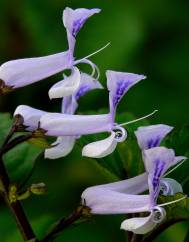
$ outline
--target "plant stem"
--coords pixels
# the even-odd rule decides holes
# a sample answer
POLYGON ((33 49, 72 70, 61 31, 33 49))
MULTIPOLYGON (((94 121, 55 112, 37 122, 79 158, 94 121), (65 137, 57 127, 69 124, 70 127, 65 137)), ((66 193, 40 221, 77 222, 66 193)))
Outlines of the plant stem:
POLYGON ((83 216, 84 216, 90 213, 89 208, 88 208, 84 206, 79 206, 76 210, 71 213, 71 215, 66 218, 64 218, 60 219, 52 230, 46 235, 44 239, 40 240, 40 242, 50 242, 54 240, 56 236, 66 228, 71 225, 78 220, 83 216))
POLYGON ((22 135, 21 135, 15 138, 6 145, 5 147, 1 148, 0 152, 0 156, 1 156, 13 148, 19 144, 20 144, 32 138, 32 133, 28 133, 30 134, 22 135))
MULTIPOLYGON (((142 241, 142 238, 143 236, 139 234, 133 234, 131 241, 132 242, 138 242, 142 241)), ((147 241, 150 242, 150 241, 151 240, 147 241)))
POLYGON ((7 145, 9 141, 15 133, 19 128, 19 126, 23 124, 23 120, 22 116, 18 115, 17 114, 14 118, 12 127, 11 128, 6 138, 5 139, 5 140, 2 146, 3 148, 7 145))
POLYGON ((28 221, 20 202, 18 201, 11 203, 10 204, 9 197, 9 192, 10 180, 3 162, 2 157, 0 159, 0 179, 2 188, 2 192, 3 198, 7 205, 10 209, 16 220, 17 225, 20 232, 22 236, 24 241, 28 241, 28 242, 32 240, 32 242, 36 242, 39 240, 37 240, 29 222, 28 221))
POLYGON ((189 218, 174 218, 176 219, 171 219, 168 221, 164 223, 159 225, 156 229, 143 239, 142 242, 145 242, 154 241, 156 238, 157 237, 168 228, 173 225, 179 222, 187 221, 189 218))

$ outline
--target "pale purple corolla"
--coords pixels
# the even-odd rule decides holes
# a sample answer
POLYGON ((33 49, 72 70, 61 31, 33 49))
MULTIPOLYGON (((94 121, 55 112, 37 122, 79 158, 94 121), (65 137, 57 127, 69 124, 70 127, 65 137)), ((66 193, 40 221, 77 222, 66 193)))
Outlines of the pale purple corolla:
MULTIPOLYGON (((78 88, 72 95, 64 97, 62 103, 62 113, 64 114, 68 114, 73 115, 75 112, 78 106, 78 99, 90 91, 96 89, 101 89, 103 88, 101 84, 90 76, 88 74, 82 73, 81 76, 81 80, 80 85, 78 88)), ((45 150, 45 158, 54 159, 55 159, 66 156, 67 155, 71 152, 74 146, 75 142, 78 137, 79 136, 59 136, 56 141, 56 142, 51 145, 54 146, 50 148, 45 150)))
MULTIPOLYGON (((2 92, 10 91, 12 89, 19 88, 36 82, 51 76, 67 69, 71 69, 72 73, 68 78, 72 83, 73 78, 77 77, 76 80, 79 84, 80 79, 79 70, 73 65, 80 63, 86 63, 92 66, 93 70, 93 75, 98 68, 91 61, 86 58, 81 58, 83 59, 74 61, 74 51, 76 36, 79 31, 82 27, 86 20, 93 15, 100 12, 100 9, 86 9, 82 8, 74 10, 70 8, 66 8, 63 12, 63 22, 67 32, 67 35, 69 48, 67 51, 47 56, 41 57, 21 59, 9 61, 5 63, 0 66, 0 74, 1 88, 0 86, 2 92)), ((53 94, 49 97, 53 98, 60 97, 55 95, 58 86, 53 86, 51 91, 53 94), (56 89, 54 92, 54 87, 56 89)), ((65 79, 65 83, 60 82, 59 85, 62 86, 67 85, 66 78, 65 79)), ((61 96, 62 98, 65 93, 65 89, 61 96)), ((73 92, 76 90, 74 85, 73 92)), ((60 90, 58 94, 60 95, 60 90)))
POLYGON ((121 224, 121 228, 127 230, 131 231, 137 234, 146 233, 150 231, 159 223, 165 218, 166 214, 165 210, 161 207, 167 205, 165 204, 157 205, 157 199, 160 192, 164 195, 173 195, 178 192, 183 192, 182 187, 178 182, 173 179, 168 178, 164 178, 164 176, 169 174, 165 172, 170 168, 174 166, 181 161, 187 158, 183 156, 175 156, 174 150, 159 146, 164 137, 174 128, 167 125, 160 124, 158 125, 154 125, 143 127, 139 127, 135 133, 139 145, 141 149, 146 172, 147 172, 148 176, 149 201, 150 207, 150 215, 146 217, 133 218, 126 220, 121 224))
MULTIPOLYGON (((102 85, 98 81, 94 79, 89 75, 85 73, 81 73, 81 80, 80 85, 77 89, 72 95, 64 97, 62 101, 62 108, 61 112, 64 114, 74 114, 78 106, 78 102, 79 98, 91 91, 95 89, 103 89, 102 85)), ((43 115, 49 113, 44 111, 33 108, 29 106, 23 105, 19 105, 16 109, 14 113, 14 116, 19 115, 21 115, 23 119, 23 126, 24 124, 26 130, 29 131, 34 131, 40 127, 40 119, 43 115)), ((47 158, 54 159, 62 157, 68 155, 72 150, 76 140, 77 136, 59 136, 56 141, 56 142, 52 144, 52 147, 45 150, 45 157, 47 158)))
POLYGON ((147 144, 149 140, 154 140, 154 147, 147 149, 142 149, 143 159, 146 171, 142 174, 133 178, 108 184, 91 187, 85 190, 82 195, 82 203, 91 208, 91 214, 123 214, 144 212, 148 212, 151 214, 146 217, 137 217, 124 220, 121 225, 121 228, 125 230, 131 231, 137 234, 143 234, 150 231, 165 218, 166 213, 163 206, 168 205, 170 203, 162 204, 157 204, 157 198, 160 192, 164 195, 173 195, 178 192, 182 192, 182 187, 177 181, 168 178, 164 178, 165 172, 171 167, 175 165, 180 161, 187 158, 182 156, 176 157, 173 150, 163 147, 155 147, 160 144, 161 141, 167 133, 171 131, 172 127, 160 124, 162 125, 155 125, 139 128, 136 133, 138 142, 141 148, 147 148, 146 144, 147 144), (149 195, 137 195, 142 193, 147 190, 149 190, 149 195), (150 132, 146 132, 147 136, 145 136, 144 130, 150 130, 150 132), (160 141, 155 143, 155 141, 158 136, 160 141))
POLYGON ((103 157, 113 152, 116 147, 118 142, 122 142, 126 139, 127 135, 126 130, 122 127, 126 124, 119 124, 115 123, 115 115, 117 106, 121 99, 124 95, 130 88, 141 80, 145 78, 145 76, 136 74, 120 72, 110 71, 106 71, 107 80, 107 84, 109 92, 109 98, 110 112, 106 114, 92 115, 78 115, 55 113, 48 113, 43 115, 40 119, 40 127, 45 131, 47 136, 79 136, 83 135, 99 133, 104 132, 109 132, 110 136, 103 140, 94 142, 89 144, 84 147, 82 151, 82 155, 90 157, 97 158, 103 157))

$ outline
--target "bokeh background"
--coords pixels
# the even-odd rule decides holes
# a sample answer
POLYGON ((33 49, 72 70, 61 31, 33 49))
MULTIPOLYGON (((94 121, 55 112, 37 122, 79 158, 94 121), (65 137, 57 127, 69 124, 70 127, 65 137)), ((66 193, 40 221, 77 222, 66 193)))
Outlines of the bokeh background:
MULTIPOLYGON (((76 58, 84 57, 100 48, 108 42, 112 44, 102 52, 91 58, 99 66, 101 73, 101 82, 106 86, 105 72, 107 69, 145 74, 148 78, 131 89, 119 106, 118 112, 129 112, 138 117, 156 109, 160 110, 150 122, 155 123, 164 123, 178 127, 189 123, 189 114, 188 110, 189 98, 189 82, 188 77, 189 59, 189 0, 145 0, 141 1, 133 0, 93 0, 89 1, 79 0, 16 0, 12 1, 0 0, 0 29, 1 33, 0 44, 0 64, 11 59, 42 56, 63 51, 67 49, 66 33, 62 23, 62 11, 67 6, 74 8, 82 7, 89 8, 97 7, 102 9, 101 13, 89 19, 77 37, 76 58)), ((37 233, 42 236, 50 224, 61 216, 68 214, 79 202, 80 195, 83 189, 90 185, 108 181, 93 164, 93 161, 82 159, 80 149, 76 147, 70 156, 63 159, 52 161, 39 158, 31 181, 44 181, 48 186, 48 196, 34 198, 24 203, 27 212, 37 233)), ((119 216, 98 216, 89 222, 65 231, 57 241, 71 242, 76 241, 106 242, 125 241, 124 232, 119 230, 120 222, 123 218, 119 216)), ((48 90, 51 85, 62 78, 62 73, 30 86, 18 90, 0 99, 0 111, 12 113, 18 104, 25 104, 50 111, 58 111, 60 107, 60 100, 48 101, 48 90)), ((86 113, 92 110, 97 112, 101 108, 108 109, 108 93, 106 89, 102 91, 95 91, 82 98, 80 102, 79 113, 86 113)), ((22 241, 16 230, 15 224, 8 211, 1 204, 0 211, 0 241, 7 242, 13 242, 22 241)), ((155 241, 181 242, 185 236, 187 224, 183 223, 174 226, 155 241)))

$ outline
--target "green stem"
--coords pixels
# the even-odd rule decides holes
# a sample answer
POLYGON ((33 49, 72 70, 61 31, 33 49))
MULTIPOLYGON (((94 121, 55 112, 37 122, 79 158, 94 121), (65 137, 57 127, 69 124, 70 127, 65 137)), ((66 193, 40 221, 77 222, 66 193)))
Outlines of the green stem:
POLYGON ((85 216, 89 216, 90 212, 90 209, 87 207, 83 206, 79 206, 76 210, 71 213, 71 215, 66 218, 64 218, 60 219, 52 230, 46 235, 44 239, 40 240, 40 242, 50 242, 54 240, 58 235, 60 233, 65 229, 71 225, 82 217, 85 216))
MULTIPOLYGON (((132 242, 141 242, 143 237, 143 235, 137 234, 133 234, 131 241, 132 242)), ((149 240, 148 242, 150 242, 149 240)))
POLYGON ((32 240, 32 242, 36 242, 39 240, 37 240, 29 222, 28 221, 23 209, 21 203, 18 201, 11 203, 10 204, 9 197, 9 192, 10 180, 3 162, 2 157, 0 159, 0 177, 2 193, 3 198, 5 202, 10 209, 12 213, 15 218, 18 228, 22 236, 24 241, 28 241, 28 242, 32 240))
POLYGON ((22 135, 21 135, 15 138, 8 143, 8 144, 1 148, 0 152, 0 156, 1 156, 9 151, 19 144, 20 144, 32 138, 32 133, 28 133, 30 134, 22 135))

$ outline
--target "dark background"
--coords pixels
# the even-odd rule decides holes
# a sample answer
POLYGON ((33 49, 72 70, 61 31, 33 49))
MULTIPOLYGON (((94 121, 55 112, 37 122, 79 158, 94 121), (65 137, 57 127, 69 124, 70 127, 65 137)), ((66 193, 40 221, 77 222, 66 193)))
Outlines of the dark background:
MULTIPOLYGON (((88 1, 80 0, 71 0, 67 1, 59 0, 38 0, 12 1, 0 0, 0 64, 12 59, 41 56, 63 51, 67 49, 66 33, 61 20, 63 9, 67 6, 74 8, 82 7, 89 8, 97 7, 102 9, 101 13, 89 19, 78 35, 75 56, 79 58, 87 55, 100 48, 108 42, 112 42, 110 46, 102 52, 91 58, 99 66, 101 73, 101 82, 106 86, 105 73, 107 69, 137 73, 146 75, 147 79, 142 81, 129 92, 119 106, 118 112, 129 111, 137 117, 158 109, 159 111, 153 119, 152 123, 163 123, 178 126, 189 123, 189 114, 188 110, 189 98, 189 82, 188 78, 189 62, 189 1, 185 0, 119 0, 115 1, 95 0, 88 1)), ((31 217, 32 223, 38 233, 43 234, 49 224, 63 214, 69 213, 77 204, 82 190, 88 185, 108 181, 97 172, 98 177, 96 177, 95 171, 85 159, 81 159, 81 154, 76 148, 72 154, 63 160, 50 161, 41 159, 37 166, 33 179, 44 180, 49 186, 49 195, 44 198, 34 198, 26 203, 26 208, 31 217)), ((16 91, 0 99, 0 110, 4 112, 13 112, 17 105, 24 104, 51 111, 58 111, 60 107, 60 100, 48 101, 48 90, 54 82, 59 81, 62 77, 62 73, 53 77, 16 91)), ((107 242, 124 241, 124 233, 119 228, 121 220, 119 216, 105 216, 95 218, 94 221, 73 229, 66 231, 58 241, 68 242, 75 241, 107 242)), ((81 113, 108 107, 108 92, 104 90, 91 93, 82 98, 80 102, 79 112, 81 113)), ((21 241, 14 224, 3 206, 0 215, 1 224, 0 229, 0 241, 6 242, 21 241)), ((164 241, 181 242, 184 236, 186 225, 180 224, 170 229, 163 237, 164 241)))

